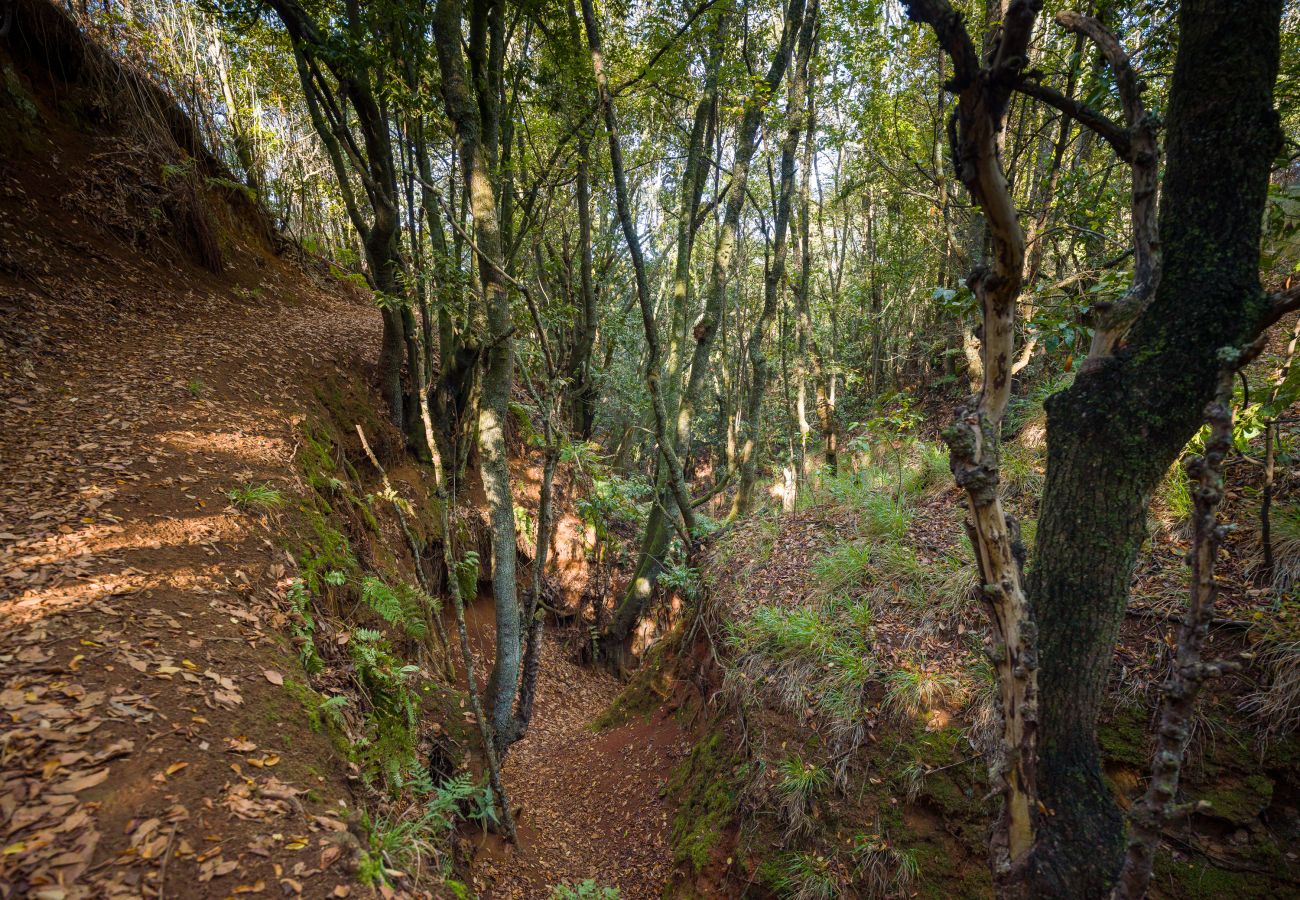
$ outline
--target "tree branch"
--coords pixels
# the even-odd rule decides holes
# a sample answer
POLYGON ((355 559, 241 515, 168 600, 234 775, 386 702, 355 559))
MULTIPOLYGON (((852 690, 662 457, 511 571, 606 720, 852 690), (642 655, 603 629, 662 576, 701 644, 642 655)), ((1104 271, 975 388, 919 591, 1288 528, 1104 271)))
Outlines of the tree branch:
POLYGON ((1132 142, 1126 129, 1103 114, 1086 104, 1065 95, 1037 80, 1042 73, 1028 72, 1015 86, 1015 90, 1049 105, 1093 131, 1113 148, 1117 156, 1126 162, 1132 162, 1132 142))

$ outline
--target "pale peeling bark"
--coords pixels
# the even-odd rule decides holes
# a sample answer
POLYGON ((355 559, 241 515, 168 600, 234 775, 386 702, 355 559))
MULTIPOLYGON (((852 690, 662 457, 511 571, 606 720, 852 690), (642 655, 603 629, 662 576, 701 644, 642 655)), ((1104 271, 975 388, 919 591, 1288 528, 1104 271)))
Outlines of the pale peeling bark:
POLYGON ((1038 807, 1036 782, 1037 668, 1034 627, 1024 583, 1017 523, 1004 509, 999 494, 999 432, 1011 389, 1016 308, 1023 275, 1026 243, 999 157, 1000 136, 1011 90, 1024 68, 1029 38, 1041 3, 1036 0, 1014 0, 1004 12, 1001 31, 989 43, 986 63, 982 66, 959 14, 944 0, 905 2, 910 17, 930 25, 954 64, 955 78, 948 88, 958 95, 952 151, 957 173, 984 214, 992 241, 991 266, 978 266, 967 281, 982 308, 981 360, 984 376, 979 393, 958 411, 956 420, 945 432, 954 478, 967 493, 969 530, 981 577, 981 594, 990 618, 989 655, 997 673, 1000 691, 1001 735, 998 758, 991 763, 992 779, 1004 802, 990 845, 995 877, 1004 882, 1032 851, 1038 807))

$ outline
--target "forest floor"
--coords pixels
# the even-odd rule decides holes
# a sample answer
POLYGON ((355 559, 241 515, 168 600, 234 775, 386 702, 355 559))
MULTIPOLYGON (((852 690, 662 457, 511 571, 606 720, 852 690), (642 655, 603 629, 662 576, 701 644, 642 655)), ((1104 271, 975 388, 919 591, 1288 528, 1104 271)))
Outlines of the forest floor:
MULTIPOLYGON (((65 152, 63 173, 18 172, 0 179, 0 594, 0 897, 331 896, 370 894, 346 867, 357 846, 356 776, 307 722, 303 706, 283 685, 303 678, 286 636, 285 590, 295 571, 284 545, 282 511, 230 503, 231 489, 264 484, 290 499, 300 487, 294 458, 303 415, 323 374, 369 372, 380 343, 377 311, 276 259, 244 253, 220 276, 175 263, 168 252, 141 252, 66 210, 78 207, 77 153, 65 152)), ((553 884, 592 880, 621 888, 624 898, 658 897, 672 863, 661 783, 687 746, 671 720, 595 733, 588 726, 619 689, 613 677, 576 665, 558 633, 549 640, 532 731, 510 754, 505 778, 519 812, 520 850, 481 837, 475 879, 491 897, 547 897, 553 884)))
MULTIPOLYGON (((608 710, 623 684, 602 670, 577 664, 565 632, 547 632, 534 715, 527 736, 509 751, 503 775, 517 819, 520 846, 513 848, 491 834, 480 837, 474 865, 476 886, 491 900, 547 898, 553 885, 576 885, 586 880, 619 890, 622 900, 649 900, 660 897, 673 869, 669 807, 661 788, 674 766, 689 752, 690 742, 672 717, 653 717, 597 732, 592 721, 608 710)), ((490 597, 482 598, 468 611, 471 636, 480 660, 491 659, 492 625, 490 597)))
POLYGON ((244 275, 264 283, 242 288, 130 253, 92 228, 45 228, 49 208, 27 198, 58 196, 64 185, 7 183, 0 215, 12 277, 3 279, 5 354, 0 368, 0 705, 7 725, 0 749, 1 897, 218 896, 260 892, 347 896, 350 792, 326 739, 308 730, 301 708, 280 686, 298 664, 281 637, 283 590, 292 567, 276 538, 276 511, 246 512, 227 501, 227 491, 247 483, 292 490, 295 431, 310 374, 351 364, 378 339, 375 312, 284 281, 290 270, 279 263, 244 275))

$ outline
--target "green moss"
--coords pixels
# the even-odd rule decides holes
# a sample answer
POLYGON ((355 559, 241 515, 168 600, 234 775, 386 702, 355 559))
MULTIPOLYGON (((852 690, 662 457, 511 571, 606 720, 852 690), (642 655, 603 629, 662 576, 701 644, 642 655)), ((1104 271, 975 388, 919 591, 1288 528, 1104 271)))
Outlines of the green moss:
POLYGON ((1148 745, 1147 715, 1145 710, 1139 707, 1122 707, 1117 709, 1110 719, 1098 727, 1098 744, 1104 760, 1111 764, 1120 764, 1145 770, 1150 760, 1148 745))
POLYGON ((341 428, 350 431, 359 423, 373 442, 383 426, 368 395, 362 386, 354 380, 343 381, 333 376, 328 376, 315 390, 316 398, 327 411, 332 421, 341 428))
POLYGON ((1231 871, 1214 867, 1203 863, 1177 860, 1168 854, 1159 854, 1155 860, 1152 887, 1162 895, 1188 900, 1220 900, 1227 897, 1236 900, 1248 900, 1280 897, 1286 894, 1286 886, 1260 873, 1231 871))
POLYGON ((736 786, 743 764, 738 758, 727 754, 723 747, 723 734, 715 732, 694 747, 688 757, 673 772, 666 787, 667 794, 677 797, 680 805, 674 817, 672 841, 675 863, 689 865, 694 873, 699 874, 709 863, 712 852, 733 820, 736 807, 736 786))
POLYGON ((664 643, 660 642, 653 646, 642 664, 608 708, 594 719, 590 727, 597 732, 604 731, 637 719, 646 720, 661 706, 668 692, 670 680, 665 670, 665 658, 664 643))
POLYGON ((1238 777, 1222 778, 1202 792, 1191 792, 1194 798, 1212 804, 1208 814, 1238 825, 1248 824, 1258 817, 1273 799, 1274 782, 1266 776, 1257 773, 1238 777))
POLYGON ((528 446, 541 446, 542 440, 532 423, 528 408, 519 402, 511 401, 509 405, 510 421, 510 427, 516 430, 522 442, 528 446))
POLYGON ((302 546, 297 554, 302 580, 313 596, 325 596, 331 587, 325 577, 332 571, 342 572, 350 582, 360 577, 360 568, 347 538, 331 521, 332 511, 327 501, 317 495, 299 505, 309 532, 303 536, 302 546))
POLYGON ((976 856, 976 863, 961 866, 962 854, 953 852, 952 848, 935 844, 925 843, 912 847, 921 874, 915 885, 919 897, 929 900, 985 900, 993 895, 991 874, 981 857, 976 856))

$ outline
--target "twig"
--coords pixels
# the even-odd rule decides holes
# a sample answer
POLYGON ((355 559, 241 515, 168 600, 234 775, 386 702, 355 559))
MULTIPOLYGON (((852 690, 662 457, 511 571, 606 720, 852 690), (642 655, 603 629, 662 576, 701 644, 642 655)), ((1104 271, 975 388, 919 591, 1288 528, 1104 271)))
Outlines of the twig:
POLYGON ((165 894, 165 879, 169 860, 170 860, 178 828, 174 823, 160 864, 157 894, 158 900, 164 900, 165 894))

